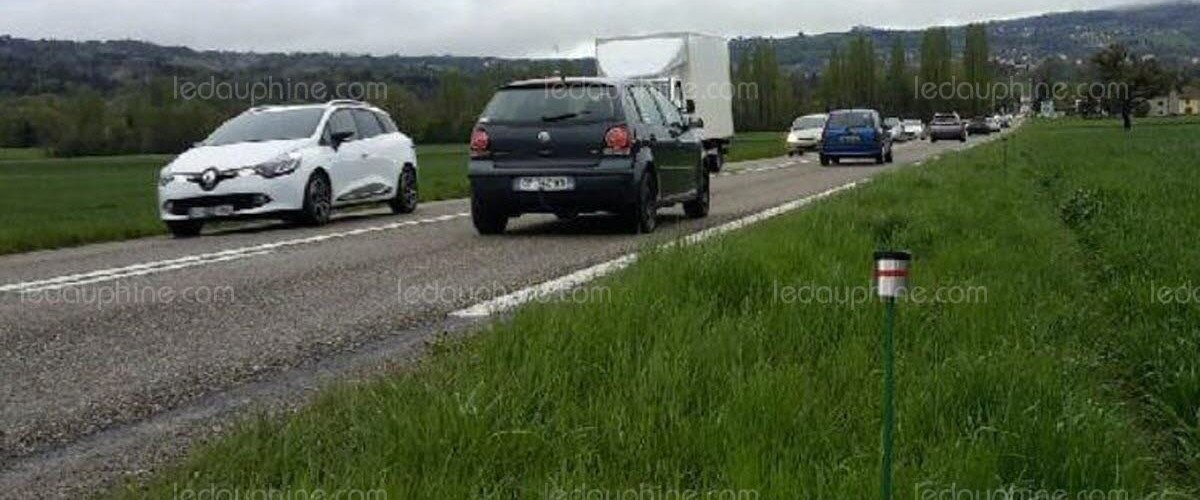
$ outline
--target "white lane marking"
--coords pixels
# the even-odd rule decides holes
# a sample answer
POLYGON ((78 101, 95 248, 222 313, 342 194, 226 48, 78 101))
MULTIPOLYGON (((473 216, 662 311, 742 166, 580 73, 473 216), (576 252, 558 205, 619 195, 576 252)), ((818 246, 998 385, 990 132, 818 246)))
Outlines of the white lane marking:
POLYGON ((187 268, 260 256, 270 254, 274 251, 257 252, 233 254, 218 258, 194 261, 159 267, 155 267, 117 274, 108 275, 87 279, 24 288, 19 290, 20 293, 36 293, 115 280, 187 268))
MULTIPOLYGON (((567 291, 586 283, 621 270, 633 264, 639 257, 639 253, 630 253, 609 261, 577 271, 551 280, 450 313, 449 316, 457 318, 483 318, 507 311, 526 303, 545 298, 567 291)), ((864 179, 838 186, 814 195, 780 205, 745 217, 689 235, 679 240, 664 243, 660 248, 670 248, 680 245, 692 245, 798 209, 820 200, 867 183, 871 179, 864 179)))
POLYGON ((288 247, 318 243, 326 241, 403 228, 452 220, 470 216, 466 211, 432 218, 399 222, 353 230, 307 237, 178 258, 62 276, 41 280, 8 284, 0 286, 0 293, 49 290, 71 286, 110 281, 127 277, 145 275, 263 255, 288 247))
POLYGON ((725 177, 743 175, 753 173, 767 172, 785 169, 793 167, 796 163, 792 162, 792 163, 781 164, 772 166, 748 168, 729 171, 718 174, 717 177, 725 177))

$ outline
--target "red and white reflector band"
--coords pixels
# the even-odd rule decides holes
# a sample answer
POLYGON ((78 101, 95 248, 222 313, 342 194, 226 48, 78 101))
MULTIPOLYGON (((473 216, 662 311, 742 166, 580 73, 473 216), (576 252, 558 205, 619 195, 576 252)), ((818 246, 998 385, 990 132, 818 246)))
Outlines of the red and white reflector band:
POLYGON ((908 285, 908 274, 911 258, 907 253, 893 252, 881 252, 876 254, 875 283, 878 295, 882 298, 898 298, 907 293, 908 285))

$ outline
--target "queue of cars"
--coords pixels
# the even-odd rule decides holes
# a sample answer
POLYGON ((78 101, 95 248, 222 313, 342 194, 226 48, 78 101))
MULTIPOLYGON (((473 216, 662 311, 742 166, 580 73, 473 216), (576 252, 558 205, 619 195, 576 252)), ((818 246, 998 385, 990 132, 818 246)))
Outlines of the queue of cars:
MULTIPOLYGON (((720 38, 689 34, 668 34, 597 41, 597 54, 602 76, 587 78, 560 77, 513 82, 497 90, 470 133, 468 176, 471 192, 471 218, 479 234, 504 233, 510 219, 529 213, 548 213, 567 220, 586 213, 604 212, 619 215, 635 233, 654 231, 659 209, 677 205, 691 218, 707 217, 711 203, 710 174, 721 169, 733 135, 732 96, 710 92, 730 83, 728 47, 720 38)), ((230 120, 161 170, 158 185, 158 210, 167 229, 177 237, 197 236, 208 222, 229 219, 272 217, 313 225, 327 224, 334 210, 358 204, 386 203, 395 214, 413 212, 418 204, 418 165, 414 144, 386 112, 362 101, 337 100, 322 104, 255 107, 230 120)), ((848 159, 868 159, 880 164, 893 162, 893 144, 916 139, 965 141, 970 133, 991 133, 1011 124, 1011 117, 979 118, 966 123, 956 114, 937 114, 927 127, 921 120, 882 117, 873 109, 847 109, 797 118, 786 138, 789 154, 818 151, 822 166, 848 159)))
POLYGON ((942 140, 967 141, 969 136, 989 134, 1011 127, 1015 118, 1011 115, 998 115, 965 120, 956 113, 936 113, 928 124, 918 119, 903 119, 896 117, 881 119, 878 111, 867 109, 836 110, 828 114, 816 114, 803 116, 795 120, 786 137, 788 156, 802 154, 808 151, 819 151, 822 165, 835 164, 846 158, 860 158, 873 159, 877 164, 892 162, 892 149, 896 143, 914 140, 928 140, 935 142, 942 140))
MULTIPOLYGON (((510 219, 527 213, 550 213, 568 219, 584 213, 607 212, 621 216, 634 233, 654 231, 659 209, 681 204, 688 218, 707 217, 710 204, 709 174, 720 170, 733 135, 732 96, 718 91, 731 87, 728 45, 721 37, 673 33, 597 41, 601 78, 557 78, 513 82, 497 90, 470 133, 468 176, 471 188, 471 217, 479 234, 502 234, 510 219)), ((327 224, 334 209, 360 204, 387 203, 396 214, 415 211, 418 201, 418 164, 412 139, 400 132, 388 113, 361 101, 337 100, 322 104, 255 107, 232 119, 161 170, 157 189, 160 218, 175 237, 197 236, 208 222, 231 219, 271 217, 313 225, 327 224)))

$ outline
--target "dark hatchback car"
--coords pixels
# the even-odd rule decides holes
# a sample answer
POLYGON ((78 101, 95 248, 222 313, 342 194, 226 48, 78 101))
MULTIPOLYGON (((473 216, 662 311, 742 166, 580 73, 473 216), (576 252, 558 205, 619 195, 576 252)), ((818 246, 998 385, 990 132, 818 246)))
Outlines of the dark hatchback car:
POLYGON ((823 132, 820 159, 821 164, 839 163, 843 158, 860 158, 873 159, 879 164, 893 161, 893 143, 891 134, 885 127, 878 112, 873 110, 857 109, 855 110, 841 110, 830 113, 823 132))
POLYGON ((505 230, 509 219, 527 213, 550 213, 565 219, 586 213, 607 212, 621 215, 633 232, 652 232, 656 227, 658 209, 681 203, 688 217, 706 217, 709 209, 709 174, 703 163, 703 149, 697 131, 704 123, 686 115, 655 87, 634 81, 594 78, 572 78, 523 81, 501 87, 483 112, 471 135, 469 173, 473 224, 481 234, 499 234, 505 230))
POLYGON ((990 135, 992 131, 987 118, 980 116, 972 119, 967 125, 967 132, 971 135, 990 135))

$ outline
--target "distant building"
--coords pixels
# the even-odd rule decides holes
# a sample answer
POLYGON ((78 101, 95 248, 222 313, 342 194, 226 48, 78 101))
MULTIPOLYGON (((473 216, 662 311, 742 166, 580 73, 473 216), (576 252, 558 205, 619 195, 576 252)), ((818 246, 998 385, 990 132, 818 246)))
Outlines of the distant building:
POLYGON ((1180 114, 1180 109, 1179 105, 1180 101, 1178 92, 1173 90, 1170 94, 1153 98, 1148 101, 1149 107, 1148 116, 1159 117, 1174 116, 1180 114))
POLYGON ((1187 115, 1200 115, 1200 88, 1189 87, 1180 92, 1172 90, 1168 95, 1156 97, 1149 100, 1149 116, 1160 117, 1187 115))
POLYGON ((1200 115, 1200 88, 1186 88, 1180 96, 1179 109, 1180 107, 1180 113, 1186 115, 1200 115))
POLYGON ((1053 100, 1043 100, 1040 104, 1039 116, 1045 118, 1059 118, 1061 115, 1056 110, 1055 104, 1053 100))

